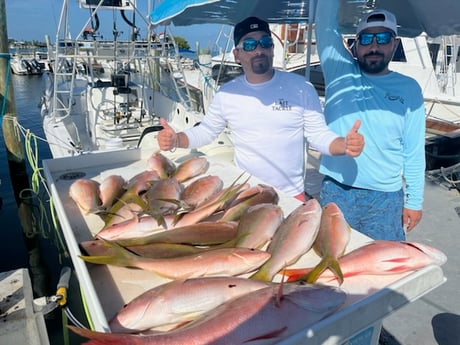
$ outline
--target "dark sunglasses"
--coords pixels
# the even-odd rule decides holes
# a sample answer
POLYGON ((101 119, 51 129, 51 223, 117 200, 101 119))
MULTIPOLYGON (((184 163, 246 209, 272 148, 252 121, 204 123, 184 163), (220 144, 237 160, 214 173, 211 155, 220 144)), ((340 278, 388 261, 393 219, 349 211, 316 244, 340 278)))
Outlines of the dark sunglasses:
POLYGON ((382 32, 378 33, 360 33, 358 36, 359 44, 364 46, 369 45, 373 42, 374 36, 376 39, 377 44, 382 45, 388 44, 394 36, 395 35, 391 32, 382 32))
POLYGON ((273 45, 273 39, 269 36, 265 36, 258 40, 249 38, 245 40, 237 45, 237 48, 242 49, 247 52, 255 50, 260 43, 261 48, 266 49, 271 48, 273 45))

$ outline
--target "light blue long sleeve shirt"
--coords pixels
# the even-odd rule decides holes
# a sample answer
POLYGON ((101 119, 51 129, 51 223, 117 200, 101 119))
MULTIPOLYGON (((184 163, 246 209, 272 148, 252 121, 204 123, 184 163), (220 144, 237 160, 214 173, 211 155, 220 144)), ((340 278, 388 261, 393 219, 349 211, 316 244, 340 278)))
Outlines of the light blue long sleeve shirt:
POLYGON ((339 135, 345 136, 358 118, 362 122, 359 132, 363 134, 365 142, 364 149, 360 156, 354 158, 347 156, 323 156, 321 160, 320 172, 333 178, 339 182, 350 186, 386 192, 393 192, 401 189, 405 180, 405 207, 414 210, 422 209, 424 185, 425 157, 425 109, 421 88, 414 79, 396 72, 391 72, 385 75, 372 75, 361 72, 358 64, 343 43, 343 38, 339 30, 338 18, 339 0, 319 0, 316 14, 316 35, 319 54, 326 85, 325 117, 330 128, 339 135))

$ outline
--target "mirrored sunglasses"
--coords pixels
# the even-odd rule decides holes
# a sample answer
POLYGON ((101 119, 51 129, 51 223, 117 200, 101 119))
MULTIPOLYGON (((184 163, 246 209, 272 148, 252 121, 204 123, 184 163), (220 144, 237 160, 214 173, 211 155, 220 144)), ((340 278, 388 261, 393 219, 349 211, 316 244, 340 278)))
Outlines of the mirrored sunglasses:
POLYGON ((392 32, 382 32, 378 33, 360 33, 358 36, 359 44, 362 45, 370 45, 373 41, 374 37, 376 38, 376 42, 380 45, 384 45, 390 43, 391 40, 394 35, 392 32))
POLYGON ((259 44, 261 48, 266 49, 271 48, 273 45, 273 39, 269 36, 265 36, 258 40, 254 39, 247 39, 237 45, 237 48, 242 49, 247 52, 255 50, 259 44))

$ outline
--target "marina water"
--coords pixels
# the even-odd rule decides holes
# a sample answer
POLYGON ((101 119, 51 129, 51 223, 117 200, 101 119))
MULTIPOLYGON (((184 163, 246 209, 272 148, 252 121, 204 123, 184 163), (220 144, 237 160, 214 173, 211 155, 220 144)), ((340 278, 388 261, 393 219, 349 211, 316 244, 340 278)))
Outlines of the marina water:
MULTIPOLYGON (((12 180, 14 180, 14 176, 10 176, 3 132, 1 130, 0 161, 0 195, 3 204, 0 210, 0 217, 2 236, 0 243, 0 251, 2 260, 0 260, 0 273, 21 268, 27 268, 32 281, 35 299, 42 296, 53 296, 56 292, 56 287, 62 267, 70 265, 70 259, 66 256, 58 237, 54 231, 52 225, 48 223, 39 215, 49 204, 45 195, 43 199, 43 207, 40 211, 40 206, 34 201, 34 214, 36 222, 33 233, 24 233, 19 219, 17 205, 14 197, 12 180)), ((46 75, 23 76, 10 74, 13 85, 16 106, 17 120, 23 131, 30 131, 36 138, 36 148, 35 140, 30 142, 32 149, 27 149, 23 135, 22 137, 28 175, 30 181, 34 170, 42 167, 42 160, 52 158, 47 144, 44 140, 39 104, 45 88, 46 75), (28 163, 27 153, 36 154, 38 168, 28 163)), ((63 335, 61 321, 62 315, 61 310, 57 309, 45 317, 51 345, 64 344, 78 344, 74 335, 70 334, 70 339, 63 335)), ((69 291, 68 296, 70 305, 70 294, 79 294, 77 286, 76 293, 69 291)), ((80 305, 79 296, 74 296, 80 305)), ((45 218, 50 222, 52 218, 45 218)))
MULTIPOLYGON (((16 202, 14 198, 12 183, 12 178, 9 170, 3 133, 1 131, 0 164, 0 177, 1 181, 0 190, 0 196, 3 201, 3 206, 0 212, 0 218, 3 225, 3 239, 0 243, 1 256, 7 260, 0 260, 0 270, 3 271, 20 268, 27 268, 30 259, 28 252, 29 245, 25 234, 22 233, 22 228, 19 221, 16 202)), ((41 124, 40 110, 38 106, 41 96, 44 90, 44 76, 22 76, 11 74, 10 77, 13 84, 16 105, 17 119, 20 125, 39 136, 43 137, 43 132, 41 124)), ((40 158, 46 159, 51 157, 48 147, 45 142, 39 142, 40 158)), ((28 175, 31 172, 28 165, 28 175)), ((2 84, 2 90, 5 88, 2 84)))

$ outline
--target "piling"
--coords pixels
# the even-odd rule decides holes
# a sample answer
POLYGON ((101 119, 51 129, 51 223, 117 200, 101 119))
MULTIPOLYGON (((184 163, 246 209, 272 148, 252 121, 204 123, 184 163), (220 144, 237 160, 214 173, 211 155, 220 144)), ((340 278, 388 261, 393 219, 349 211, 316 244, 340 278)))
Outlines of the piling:
POLYGON ((30 189, 29 178, 27 174, 24 149, 22 143, 19 132, 16 127, 17 123, 17 117, 13 86, 10 77, 11 72, 9 61, 10 57, 8 41, 5 0, 0 0, 0 99, 2 127, 10 176, 15 198, 18 208, 19 220, 25 234, 32 234, 33 220, 32 206, 24 200, 30 195, 25 195, 22 191, 30 189))

